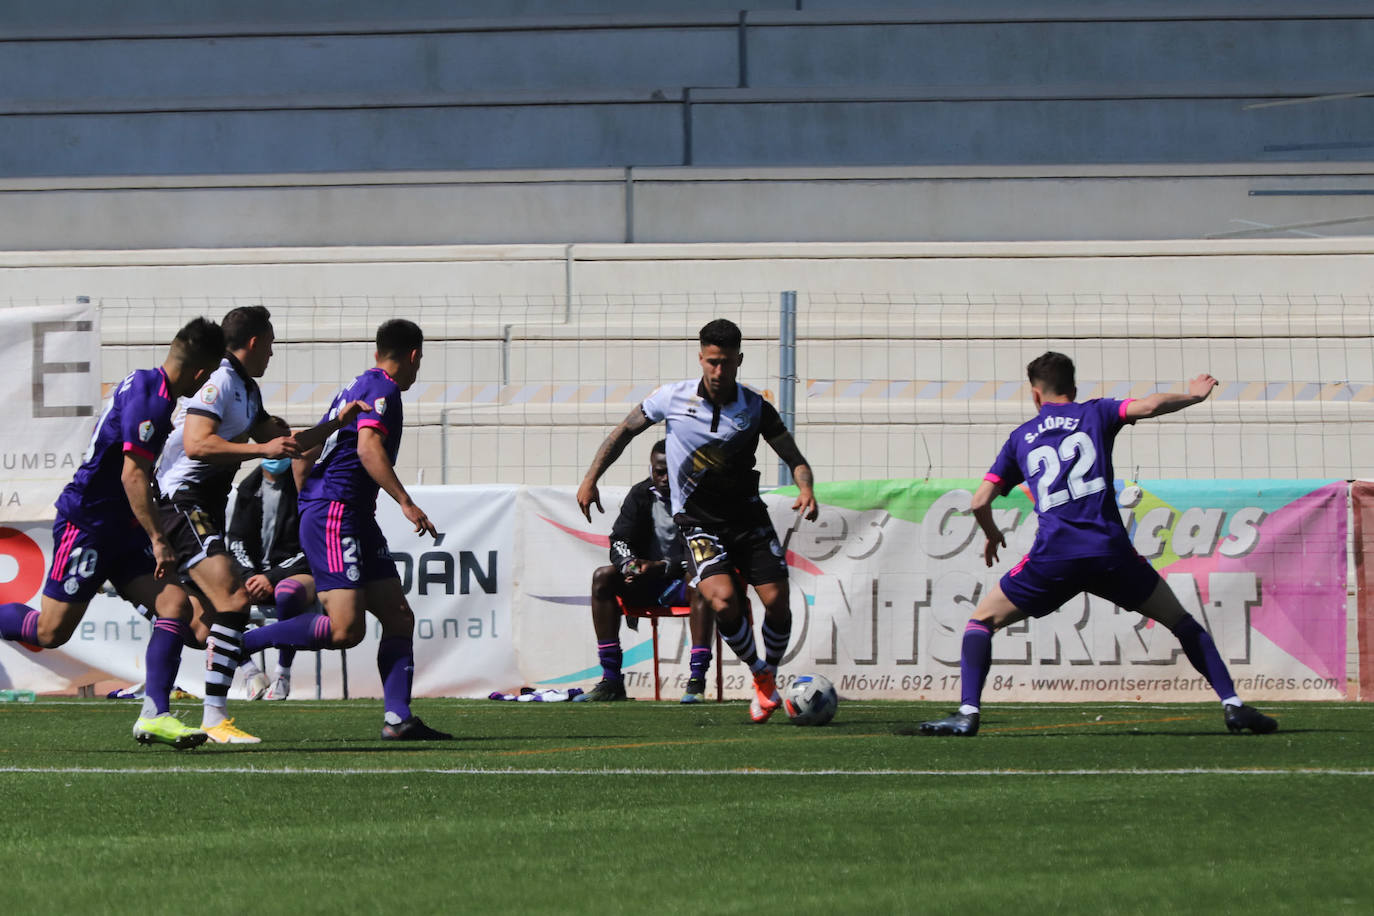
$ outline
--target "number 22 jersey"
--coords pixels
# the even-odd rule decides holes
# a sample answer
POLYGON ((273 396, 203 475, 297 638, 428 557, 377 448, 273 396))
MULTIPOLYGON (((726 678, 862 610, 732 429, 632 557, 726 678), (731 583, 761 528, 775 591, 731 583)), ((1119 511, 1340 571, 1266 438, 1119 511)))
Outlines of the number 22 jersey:
POLYGON ((1038 528, 1031 555, 1048 554, 1062 558, 1104 556, 1134 550, 1116 504, 1112 451, 1117 433, 1129 422, 1124 415, 1130 400, 1098 399, 1081 402, 1043 404, 1038 416, 1016 428, 985 477, 1005 494, 1022 482, 1027 482, 1038 518, 1038 528))

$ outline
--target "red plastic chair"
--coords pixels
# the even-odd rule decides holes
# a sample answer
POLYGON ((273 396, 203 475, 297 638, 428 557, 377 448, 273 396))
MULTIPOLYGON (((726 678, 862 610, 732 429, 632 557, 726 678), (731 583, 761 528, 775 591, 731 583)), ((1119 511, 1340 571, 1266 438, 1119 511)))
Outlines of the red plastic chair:
MULTIPOLYGON (((658 619, 668 617, 687 618, 690 614, 690 607, 648 606, 627 606, 621 598, 617 596, 617 601, 626 617, 648 619, 651 625, 653 664, 654 696, 655 701, 661 700, 661 689, 658 632, 658 619)), ((715 631, 715 671, 716 701, 720 703, 723 699, 722 640, 718 627, 715 631)))

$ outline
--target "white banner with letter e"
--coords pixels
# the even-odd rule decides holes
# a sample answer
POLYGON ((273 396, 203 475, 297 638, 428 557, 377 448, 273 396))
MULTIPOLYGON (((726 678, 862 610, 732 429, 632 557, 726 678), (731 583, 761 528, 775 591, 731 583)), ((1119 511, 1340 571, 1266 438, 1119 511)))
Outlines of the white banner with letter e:
POLYGON ((0 360, 11 382, 0 406, 0 521, 35 521, 53 518, 53 503, 82 461, 91 434, 100 397, 100 339, 97 307, 90 303, 0 308, 0 360))

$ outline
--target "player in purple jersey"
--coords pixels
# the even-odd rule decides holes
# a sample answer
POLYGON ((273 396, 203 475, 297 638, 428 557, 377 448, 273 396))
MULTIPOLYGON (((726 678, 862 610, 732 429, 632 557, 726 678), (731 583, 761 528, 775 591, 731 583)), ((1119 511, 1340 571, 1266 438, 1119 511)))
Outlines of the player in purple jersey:
POLYGON ((714 613, 722 638, 753 673, 754 691, 749 714, 755 723, 765 722, 782 703, 776 687, 776 672, 790 640, 792 619, 786 558, 759 492, 755 462, 759 438, 765 440, 791 470, 800 492, 793 506, 800 516, 814 521, 818 513, 811 469, 776 410, 759 393, 736 382, 743 359, 741 330, 727 319, 715 319, 699 330, 701 378, 663 385, 630 412, 601 445, 578 490, 576 500, 588 521, 592 504, 601 510, 597 481, 633 438, 659 420, 665 421, 672 510, 689 547, 687 560, 698 599, 714 613), (743 584, 752 585, 764 607, 763 636, 765 655, 759 659, 750 618, 744 612, 743 584))
POLYGON ((384 695, 384 721, 381 737, 388 740, 449 740, 452 736, 428 727, 411 712, 414 619, 386 541, 375 517, 377 494, 382 489, 397 502, 416 531, 437 535, 435 527, 410 497, 393 469, 401 441, 403 419, 401 393, 413 386, 423 355, 423 332, 414 322, 395 318, 380 325, 376 338, 376 366, 361 375, 336 395, 325 418, 332 421, 349 402, 364 401, 370 409, 332 434, 319 450, 300 488, 300 539, 326 613, 304 614, 248 632, 244 638, 244 651, 250 655, 268 647, 307 649, 346 649, 360 644, 365 634, 365 611, 377 617, 382 627, 377 659, 384 695))
POLYGON ((147 675, 144 708, 132 731, 139 743, 162 742, 182 750, 206 742, 206 732, 186 726, 169 711, 169 699, 191 613, 185 591, 176 582, 177 559, 161 524, 152 483, 153 467, 172 429, 172 415, 177 398, 195 392, 219 362, 224 346, 223 331, 215 323, 199 317, 179 330, 161 368, 134 371, 115 388, 98 421, 83 462, 56 502, 52 566, 45 582, 40 611, 15 603, 0 605, 0 637, 40 648, 56 648, 68 642, 93 596, 108 579, 129 602, 155 610, 156 618, 146 654, 147 675))
POLYGON ((974 736, 979 728, 981 692, 991 664, 992 633, 1028 617, 1044 617, 1084 590, 1163 624, 1178 638, 1190 663, 1203 675, 1222 700, 1225 724, 1231 732, 1273 733, 1278 722, 1241 702, 1211 636, 1185 609, 1153 567, 1134 550, 1114 500, 1112 450, 1116 435, 1125 424, 1178 411, 1206 400, 1218 381, 1205 373, 1190 381, 1187 394, 1157 393, 1140 399, 1077 401, 1073 362, 1063 354, 1048 352, 1029 363, 1027 371, 1038 415, 1014 431, 972 498, 971 512, 986 535, 985 563, 992 566, 1006 540, 993 519, 992 499, 1025 481, 1031 488, 1039 526, 1031 550, 979 603, 965 629, 961 652, 961 706, 952 716, 919 724, 922 735, 974 736))
POLYGON ((261 740, 237 727, 227 715, 227 695, 241 657, 241 636, 247 625, 251 600, 225 541, 225 517, 232 480, 241 463, 250 458, 291 458, 319 443, 356 415, 363 405, 347 405, 335 419, 294 435, 284 422, 265 412, 256 380, 264 375, 274 352, 275 335, 269 310, 260 305, 235 307, 222 319, 226 348, 221 364, 178 414, 157 474, 164 530, 191 585, 193 645, 206 647, 206 668, 202 728, 215 743, 248 744, 261 740))

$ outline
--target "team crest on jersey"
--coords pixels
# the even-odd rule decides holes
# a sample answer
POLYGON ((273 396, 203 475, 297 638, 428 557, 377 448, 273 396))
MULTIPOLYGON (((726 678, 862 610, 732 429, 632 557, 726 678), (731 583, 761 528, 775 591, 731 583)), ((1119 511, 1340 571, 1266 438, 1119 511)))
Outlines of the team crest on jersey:
POLYGON ((386 407, 386 400, 383 398, 379 398, 374 401, 373 408, 374 412, 380 416, 385 413, 386 407))
POLYGON ((78 579, 74 577, 67 579, 63 585, 63 590, 69 595, 75 595, 80 586, 78 579))
POLYGON ((730 418, 731 422, 738 431, 745 431, 749 428, 750 422, 750 417, 746 414, 741 414, 730 418))
POLYGON ((357 566, 349 566, 346 570, 346 575, 350 582, 357 582, 361 576, 357 566))
POLYGON ((207 384, 200 390, 199 399, 206 405, 212 405, 218 400, 219 392, 217 386, 211 384, 207 384))
POLYGON ((154 433, 154 425, 152 421, 146 420, 140 423, 138 429, 139 440, 146 443, 150 441, 154 433))

